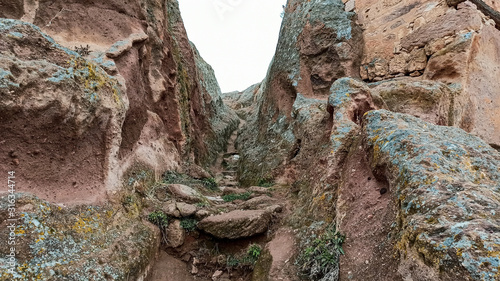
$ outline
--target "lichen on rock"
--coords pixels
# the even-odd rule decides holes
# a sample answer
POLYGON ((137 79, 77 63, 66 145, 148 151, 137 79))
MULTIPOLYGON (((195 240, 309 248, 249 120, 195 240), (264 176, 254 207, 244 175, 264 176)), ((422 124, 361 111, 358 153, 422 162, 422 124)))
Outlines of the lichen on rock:
POLYGON ((483 141, 457 128, 436 126, 410 116, 381 110, 367 113, 365 118, 363 135, 366 139, 366 148, 369 153, 369 162, 376 176, 383 177, 388 181, 400 207, 396 223, 399 230, 397 248, 402 262, 399 268, 415 278, 426 278, 430 280, 457 280, 467 276, 473 280, 495 280, 498 275, 500 258, 499 254, 498 216, 497 211, 500 207, 499 195, 500 189, 500 154, 483 141), (406 259, 422 259, 423 263, 435 271, 435 275, 424 275, 429 270, 422 270, 406 259))

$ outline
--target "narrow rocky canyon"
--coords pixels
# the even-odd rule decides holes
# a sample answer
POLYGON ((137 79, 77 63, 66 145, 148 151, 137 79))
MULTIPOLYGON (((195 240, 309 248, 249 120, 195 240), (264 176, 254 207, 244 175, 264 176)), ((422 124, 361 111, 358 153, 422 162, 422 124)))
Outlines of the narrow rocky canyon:
POLYGON ((456 1, 444 0, 287 0, 277 46, 265 78, 241 92, 222 93, 212 68, 202 57, 185 31, 177 0, 0 0, 0 176, 4 176, 0 190, 0 280, 276 281, 397 280, 405 281, 500 280, 500 89, 497 85, 500 74, 500 4, 493 0, 456 1))

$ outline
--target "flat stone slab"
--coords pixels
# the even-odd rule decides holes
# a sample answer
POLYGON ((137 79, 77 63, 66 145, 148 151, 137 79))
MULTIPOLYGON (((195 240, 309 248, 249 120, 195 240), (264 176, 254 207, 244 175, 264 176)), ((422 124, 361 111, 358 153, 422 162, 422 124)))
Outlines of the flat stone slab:
POLYGON ((190 203, 204 201, 204 196, 194 189, 188 186, 179 184, 170 184, 169 186, 168 184, 168 189, 173 196, 175 197, 183 200, 190 203))
POLYGON ((207 217, 198 223, 198 228, 218 238, 235 239, 253 236, 265 232, 268 228, 271 218, 271 212, 264 210, 237 210, 231 212, 219 215, 207 217))

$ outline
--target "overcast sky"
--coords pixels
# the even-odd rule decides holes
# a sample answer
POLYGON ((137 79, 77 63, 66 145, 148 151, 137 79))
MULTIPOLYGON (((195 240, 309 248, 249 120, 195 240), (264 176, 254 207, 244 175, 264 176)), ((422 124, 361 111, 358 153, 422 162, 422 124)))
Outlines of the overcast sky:
POLYGON ((182 17, 190 40, 196 45, 202 57, 214 68, 216 76, 223 92, 238 90, 242 91, 251 85, 261 81, 265 76, 268 67, 274 54, 279 34, 281 19, 282 5, 286 5, 286 0, 179 0, 182 17))

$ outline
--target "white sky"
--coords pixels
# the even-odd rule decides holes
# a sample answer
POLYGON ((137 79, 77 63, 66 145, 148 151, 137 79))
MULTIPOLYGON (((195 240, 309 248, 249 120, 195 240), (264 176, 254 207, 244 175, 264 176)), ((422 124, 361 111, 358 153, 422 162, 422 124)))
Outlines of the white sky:
POLYGON ((179 0, 181 13, 189 38, 197 47, 202 57, 214 68, 218 81, 223 92, 238 90, 242 91, 251 85, 263 80, 276 48, 281 22, 282 5, 286 5, 286 0, 179 0))

